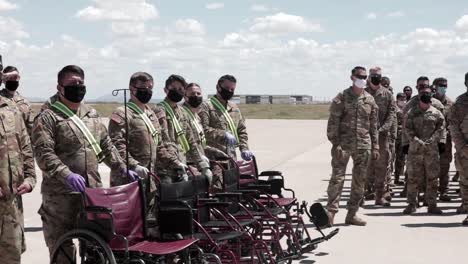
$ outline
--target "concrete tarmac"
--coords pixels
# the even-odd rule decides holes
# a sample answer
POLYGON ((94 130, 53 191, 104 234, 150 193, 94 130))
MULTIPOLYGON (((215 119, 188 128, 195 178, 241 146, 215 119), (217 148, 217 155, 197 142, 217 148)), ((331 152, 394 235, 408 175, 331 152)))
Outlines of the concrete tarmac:
MULTIPOLYGON (((441 216, 428 215, 424 206, 413 216, 405 216, 401 213, 406 205, 406 199, 395 196, 391 208, 375 207, 372 201, 366 201, 366 205, 359 212, 368 223, 365 227, 344 226, 346 200, 349 196, 350 176, 348 176, 343 192, 340 211, 334 219, 341 232, 331 240, 321 244, 313 253, 305 255, 303 259, 293 262, 310 264, 314 263, 327 264, 350 263, 368 264, 385 263, 399 264, 466 263, 467 258, 465 252, 468 241, 468 228, 460 225, 465 216, 455 214, 455 209, 461 202, 454 190, 459 185, 451 182, 450 194, 455 201, 440 204, 445 214, 441 216)), ((330 145, 326 137, 326 121, 276 120, 248 120, 247 124, 249 135, 250 148, 256 154, 260 170, 280 170, 285 174, 287 187, 294 189, 299 200, 305 200, 311 204, 316 201, 326 204, 326 190, 331 171, 330 145)), ((25 227, 28 250, 23 254, 23 263, 48 264, 48 251, 43 239, 41 218, 37 213, 41 202, 40 179, 37 188, 30 194, 24 196, 25 212, 25 227)), ((102 166, 101 170, 105 183, 108 184, 109 168, 102 166)), ((319 234, 311 228, 309 230, 314 237, 319 234)), ((37 167, 38 179, 43 175, 37 167)), ((351 161, 347 168, 350 173, 352 166, 351 161)), ((397 191, 402 189, 398 186, 397 191)))

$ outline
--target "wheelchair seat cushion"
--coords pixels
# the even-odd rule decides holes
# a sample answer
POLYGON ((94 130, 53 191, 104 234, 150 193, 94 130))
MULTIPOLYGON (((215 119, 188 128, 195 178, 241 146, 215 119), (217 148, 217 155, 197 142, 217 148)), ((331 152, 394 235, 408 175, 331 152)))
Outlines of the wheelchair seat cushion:
MULTIPOLYGON (((222 233, 209 233, 209 236, 216 242, 220 242, 238 238, 246 234, 246 231, 228 231, 230 232, 222 233)), ((194 237, 199 239, 202 240, 206 240, 209 238, 204 234, 206 233, 196 233, 195 232, 194 237)))
POLYGON ((168 242, 163 242, 145 241, 141 242, 129 247, 129 251, 147 253, 145 254, 162 255, 173 254, 185 249, 196 243, 199 239, 183 239, 185 240, 180 240, 168 242))
MULTIPOLYGON (((272 198, 278 205, 283 207, 287 207, 295 203, 298 200, 295 198, 272 198)), ((268 203, 268 199, 259 199, 258 201, 262 203, 268 203)))

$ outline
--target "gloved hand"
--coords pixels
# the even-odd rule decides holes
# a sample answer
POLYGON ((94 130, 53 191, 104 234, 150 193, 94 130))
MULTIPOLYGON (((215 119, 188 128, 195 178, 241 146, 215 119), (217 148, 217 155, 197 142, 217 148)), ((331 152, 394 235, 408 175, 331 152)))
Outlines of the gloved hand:
POLYGON ((202 157, 202 161, 207 162, 205 163, 210 164, 210 160, 204 155, 200 156, 202 157))
POLYGON ((147 178, 149 171, 146 167, 139 165, 137 165, 134 170, 138 175, 141 178, 147 178))
POLYGON ((378 160, 380 156, 380 154, 379 150, 374 150, 370 153, 372 154, 372 159, 374 160, 378 160))
POLYGON ((187 165, 182 163, 183 162, 178 162, 176 168, 177 172, 179 175, 177 181, 188 181, 188 176, 187 171, 188 167, 187 165))
POLYGON ((28 183, 24 183, 20 185, 17 189, 17 193, 18 195, 22 195, 26 193, 28 193, 32 191, 32 186, 28 183))
POLYGON ((416 143, 422 146, 426 145, 426 143, 420 139, 416 137, 415 136, 414 140, 416 143))
POLYGON ((242 151, 241 154, 242 159, 246 161, 250 161, 252 159, 253 155, 254 154, 250 151, 246 150, 247 151, 242 151))
POLYGON ((123 177, 127 177, 130 181, 130 182, 134 182, 134 181, 138 180, 139 177, 137 172, 136 172, 132 170, 128 170, 128 174, 126 170, 122 170, 121 173, 121 174, 123 177))
POLYGON ((71 189, 76 192, 84 192, 86 184, 85 180, 81 175, 74 173, 70 173, 66 178, 66 180, 71 189))
POLYGON ((409 150, 409 145, 406 145, 402 147, 403 154, 406 154, 404 155, 408 154, 409 150))
POLYGON ((226 131, 225 133, 225 137, 227 142, 228 143, 226 144, 233 145, 237 144, 237 141, 235 137, 230 133, 226 131))
POLYGON ((200 161, 198 165, 201 171, 201 175, 207 177, 207 178, 208 179, 210 186, 213 178, 213 174, 210 168, 209 162, 206 162, 202 160, 203 161, 200 161))
POLYGON ((446 147, 445 143, 438 143, 438 147, 439 153, 440 154, 444 153, 446 149, 446 147))

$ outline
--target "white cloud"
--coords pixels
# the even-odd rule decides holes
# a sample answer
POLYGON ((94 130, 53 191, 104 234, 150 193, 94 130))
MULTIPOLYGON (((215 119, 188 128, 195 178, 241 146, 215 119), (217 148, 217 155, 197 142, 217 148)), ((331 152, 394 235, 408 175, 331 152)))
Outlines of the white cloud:
POLYGON ((0 0, 0 11, 8 11, 17 9, 20 7, 17 4, 9 2, 8 0, 0 0))
POLYGON ((377 19, 377 14, 373 12, 366 14, 365 18, 369 20, 373 20, 377 19))
POLYGON ((290 33, 298 33, 319 32, 323 31, 320 24, 312 22, 300 16, 293 15, 282 13, 278 13, 274 15, 257 18, 254 20, 254 24, 250 27, 250 31, 256 33, 263 33, 275 35, 280 35, 290 33))
POLYGON ((149 3, 145 0, 128 0, 124 1, 118 0, 94 0, 95 5, 87 7, 78 11, 75 16, 85 20, 94 21, 106 20, 115 21, 144 21, 158 17, 158 11, 155 6, 149 3))
POLYGON ((203 35, 205 32, 203 25, 198 21, 193 19, 180 19, 176 21, 175 26, 177 32, 182 33, 189 33, 195 35, 203 35))
POLYGON ((29 34, 25 31, 24 32, 23 26, 21 23, 14 19, 10 17, 4 17, 0 16, 0 35, 3 41, 4 40, 19 39, 28 38, 29 34))
POLYGON ((467 31, 468 31, 468 15, 464 15, 456 21, 455 27, 460 30, 467 31))
POLYGON ((205 8, 211 10, 220 9, 224 8, 224 3, 218 2, 214 2, 216 3, 210 3, 205 5, 205 8))
POLYGON ((266 12, 270 11, 270 8, 264 5, 256 4, 255 4, 251 6, 251 10, 257 12, 266 12))
POLYGON ((403 17, 405 16, 405 13, 402 11, 394 11, 396 12, 391 12, 386 15, 388 17, 394 18, 403 17))
POLYGON ((111 25, 112 32, 118 35, 124 35, 128 36, 137 35, 143 34, 145 31, 145 24, 142 22, 136 22, 132 21, 130 22, 112 22, 111 25))

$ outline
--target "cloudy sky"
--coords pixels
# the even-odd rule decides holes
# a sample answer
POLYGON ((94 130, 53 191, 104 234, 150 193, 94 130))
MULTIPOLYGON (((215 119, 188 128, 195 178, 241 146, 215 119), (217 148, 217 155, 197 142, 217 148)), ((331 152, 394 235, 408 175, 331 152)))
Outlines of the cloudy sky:
POLYGON ((466 90, 463 84, 463 74, 468 71, 468 1, 404 0, 356 0, 352 1, 286 0, 261 1, 245 0, 228 1, 176 0, 77 0, 71 1, 45 0, 0 0, 0 52, 6 65, 15 64, 22 73, 22 93, 31 97, 46 97, 55 91, 57 70, 68 64, 76 64, 85 68, 89 99, 110 93, 111 89, 127 87, 130 74, 136 71, 147 71, 155 77, 157 90, 156 97, 161 98, 164 81, 170 73, 182 74, 190 81, 199 82, 206 92, 213 92, 218 77, 226 72, 238 77, 238 94, 309 94, 319 98, 330 98, 349 85, 349 70, 356 65, 370 66, 377 65, 383 67, 383 73, 391 78, 393 87, 400 91, 404 85, 414 86, 417 76, 425 75, 432 79, 443 75, 449 79, 449 96, 455 97, 466 90))

